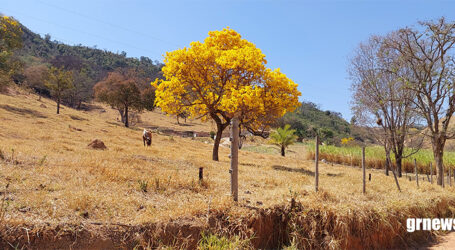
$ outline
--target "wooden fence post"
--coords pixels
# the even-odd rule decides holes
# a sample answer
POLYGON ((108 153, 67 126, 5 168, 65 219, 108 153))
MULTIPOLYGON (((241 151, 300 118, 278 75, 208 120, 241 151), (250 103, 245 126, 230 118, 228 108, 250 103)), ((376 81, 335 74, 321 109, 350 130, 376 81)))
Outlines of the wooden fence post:
POLYGON ((430 178, 428 174, 426 174, 428 182, 430 182, 430 178))
POLYGON ((369 173, 369 181, 371 181, 371 173, 369 173))
POLYGON ((318 191, 319 179, 319 170, 318 166, 319 152, 319 137, 320 136, 316 135, 315 156, 315 189, 316 193, 318 191))
POLYGON ((238 201, 238 154, 239 146, 238 148, 239 142, 239 124, 238 119, 239 118, 235 117, 231 119, 231 134, 232 138, 231 147, 231 167, 230 171, 231 175, 231 192, 234 201, 238 201))
POLYGON ((430 162, 430 182, 432 185, 433 181, 433 175, 432 162, 430 162))
POLYGON ((362 164, 363 180, 363 192, 365 195, 366 191, 366 180, 365 163, 365 147, 362 147, 362 164))
POLYGON ((448 184, 450 186, 452 186, 451 179, 451 170, 452 169, 448 168, 448 175, 449 179, 448 184))
POLYGON ((419 187, 418 172, 417 166, 416 159, 414 159, 415 171, 416 179, 417 187, 419 187))
POLYGON ((202 182, 203 178, 203 167, 200 167, 199 170, 199 182, 202 182))
MULTIPOLYGON (((444 164, 442 164, 442 174, 441 172, 442 178, 442 187, 445 188, 446 186, 446 184, 444 172, 445 168, 444 164)), ((436 166, 435 168, 437 169, 438 167, 436 166)), ((438 170, 439 172, 439 169, 438 170)))

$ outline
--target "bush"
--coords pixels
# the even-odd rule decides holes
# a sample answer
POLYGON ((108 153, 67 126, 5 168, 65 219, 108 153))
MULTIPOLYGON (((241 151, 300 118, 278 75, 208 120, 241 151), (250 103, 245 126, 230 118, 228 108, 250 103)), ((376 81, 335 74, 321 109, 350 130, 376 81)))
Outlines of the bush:
POLYGON ((233 249, 246 249, 251 248, 249 243, 251 242, 248 240, 241 240, 240 237, 236 236, 231 238, 222 237, 216 236, 218 235, 208 234, 202 233, 202 237, 198 245, 198 249, 204 250, 233 249))

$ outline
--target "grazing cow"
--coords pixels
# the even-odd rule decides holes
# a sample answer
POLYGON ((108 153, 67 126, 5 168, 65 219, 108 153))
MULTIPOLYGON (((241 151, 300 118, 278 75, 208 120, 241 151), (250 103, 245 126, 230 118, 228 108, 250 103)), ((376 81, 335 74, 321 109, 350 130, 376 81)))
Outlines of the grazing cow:
POLYGON ((143 139, 144 145, 145 147, 147 143, 147 146, 150 146, 152 142, 152 132, 149 130, 144 129, 143 134, 143 139))

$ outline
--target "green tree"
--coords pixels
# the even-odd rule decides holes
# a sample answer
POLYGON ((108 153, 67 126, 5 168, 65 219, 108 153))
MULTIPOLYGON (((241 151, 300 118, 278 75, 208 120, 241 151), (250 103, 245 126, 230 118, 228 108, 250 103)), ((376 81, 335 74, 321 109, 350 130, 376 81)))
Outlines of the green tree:
POLYGON ((331 129, 323 127, 324 128, 319 128, 317 131, 317 133, 322 141, 326 143, 331 144, 333 143, 334 133, 331 129))
POLYGON ((297 130, 291 129, 290 130, 290 126, 291 125, 287 124, 283 128, 279 128, 271 133, 270 136, 270 143, 280 147, 281 149, 281 155, 285 157, 285 149, 290 145, 294 144, 296 141, 297 137, 294 132, 297 130))
POLYGON ((65 96, 65 104, 69 105, 74 108, 81 109, 82 103, 87 102, 92 98, 93 94, 93 81, 88 74, 88 70, 85 68, 78 70, 72 70, 74 82, 74 88, 67 92, 65 96))
POLYGON ((153 111, 155 108, 155 88, 148 86, 150 87, 147 87, 141 91, 142 104, 144 109, 148 111, 153 111))
POLYGON ((57 114, 61 113, 60 112, 60 104, 65 90, 72 89, 73 87, 74 89, 72 72, 70 71, 66 71, 60 68, 52 67, 49 69, 49 73, 48 78, 45 82, 45 86, 51 90, 51 95, 56 99, 57 105, 57 114))

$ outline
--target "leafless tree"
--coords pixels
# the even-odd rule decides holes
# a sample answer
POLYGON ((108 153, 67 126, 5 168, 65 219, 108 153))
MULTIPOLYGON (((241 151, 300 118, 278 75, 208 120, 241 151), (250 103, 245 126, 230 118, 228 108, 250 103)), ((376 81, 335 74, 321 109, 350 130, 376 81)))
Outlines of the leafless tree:
POLYGON ((386 45, 390 51, 394 51, 400 55, 401 65, 409 69, 411 74, 404 78, 406 89, 413 91, 416 98, 411 99, 415 105, 416 109, 426 122, 427 128, 425 135, 429 136, 431 140, 435 162, 437 167, 438 175, 438 185, 443 185, 443 175, 444 171, 443 164, 444 147, 447 139, 455 138, 455 133, 449 129, 450 120, 455 111, 455 68, 454 64, 455 42, 455 23, 446 21, 443 17, 437 21, 419 22, 419 26, 412 28, 407 28, 399 30, 393 38, 388 40, 386 45))
POLYGON ((408 137, 411 128, 417 120, 416 114, 413 110, 412 96, 413 92, 406 89, 402 80, 402 75, 407 73, 407 69, 398 67, 396 63, 397 56, 393 54, 384 47, 384 42, 388 37, 373 36, 365 43, 360 44, 351 61, 351 65, 349 72, 352 82, 352 87, 353 95, 352 108, 359 123, 369 127, 375 137, 384 147, 386 154, 386 173, 388 176, 388 168, 392 166, 390 152, 394 152, 396 169, 393 169, 394 176, 402 177, 402 159, 410 156, 418 151, 419 147, 412 149, 405 153, 405 142, 408 137))

